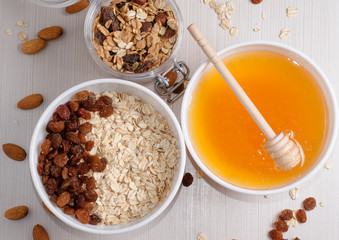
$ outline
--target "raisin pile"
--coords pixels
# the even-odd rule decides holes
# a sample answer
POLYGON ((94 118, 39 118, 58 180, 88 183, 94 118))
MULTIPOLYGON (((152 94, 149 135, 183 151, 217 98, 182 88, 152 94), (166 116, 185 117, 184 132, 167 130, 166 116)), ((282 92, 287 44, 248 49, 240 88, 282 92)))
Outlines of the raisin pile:
POLYGON ((95 225, 102 221, 97 215, 90 213, 98 196, 94 189, 96 188, 96 182, 94 178, 85 176, 90 170, 97 172, 102 172, 105 168, 107 164, 107 159, 88 154, 94 146, 94 141, 86 141, 86 135, 92 131, 92 124, 87 122, 80 124, 80 118, 88 120, 92 117, 90 112, 99 112, 101 117, 108 117, 112 115, 114 110, 112 104, 112 99, 107 96, 103 96, 96 100, 95 94, 86 90, 80 92, 75 95, 75 101, 69 101, 68 103, 58 106, 46 128, 48 134, 45 140, 41 146, 41 151, 39 156, 37 169, 38 173, 42 178, 43 185, 52 202, 55 202, 58 207, 63 208, 64 214, 73 215, 82 223, 95 225))

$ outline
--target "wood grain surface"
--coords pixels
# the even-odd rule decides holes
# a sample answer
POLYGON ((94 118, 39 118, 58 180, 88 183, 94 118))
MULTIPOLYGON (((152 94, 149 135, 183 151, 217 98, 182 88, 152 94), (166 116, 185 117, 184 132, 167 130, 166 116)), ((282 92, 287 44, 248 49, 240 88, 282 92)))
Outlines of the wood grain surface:
MULTIPOLYGON (((11 161, 1 150, 0 157, 0 239, 31 239, 33 226, 37 224, 43 225, 52 239, 94 239, 141 240, 194 240, 199 232, 204 232, 209 240, 231 240, 268 239, 267 233, 280 210, 287 208, 299 209, 304 198, 311 196, 326 203, 325 207, 318 206, 315 210, 309 213, 307 223, 291 229, 285 236, 291 239, 297 236, 301 239, 314 240, 320 239, 333 240, 339 239, 339 146, 337 143, 330 159, 334 166, 332 170, 321 169, 318 174, 301 186, 298 199, 293 201, 287 192, 267 197, 244 195, 227 190, 206 177, 195 180, 190 188, 181 188, 175 200, 165 212, 157 220, 133 232, 112 236, 93 235, 73 229, 45 211, 31 181, 28 165, 28 158, 23 162, 11 161), (4 217, 5 210, 18 205, 27 205, 30 209, 28 216, 16 222, 8 220, 4 217)), ((63 9, 53 9, 36 6, 30 0, 0 0, 0 144, 11 142, 21 146, 28 151, 31 136, 37 120, 50 102, 62 92, 74 85, 88 80, 105 77, 110 77, 97 67, 86 49, 83 33, 83 24, 87 10, 68 16, 63 9), (30 56, 20 53, 19 31, 24 31, 32 40, 43 27, 57 25, 64 27, 64 33, 61 38, 49 42, 46 48, 37 55, 30 56), (41 93, 44 97, 44 103, 36 109, 24 111, 16 108, 17 103, 21 98, 34 93, 41 93), (15 25, 18 20, 26 20, 30 25, 25 28, 19 28, 15 25), (6 29, 13 29, 13 37, 5 34, 6 29)), ((302 51, 319 64, 331 81, 337 95, 339 95, 339 26, 339 0, 265 0, 259 5, 254 5, 248 0, 232 0, 236 9, 233 15, 233 25, 239 28, 239 34, 232 37, 218 25, 216 14, 199 0, 176 0, 183 14, 185 26, 196 23, 215 49, 219 50, 232 44, 252 40, 271 40, 285 43, 302 51), (290 5, 300 8, 297 18, 287 18, 285 11, 290 5), (280 30, 286 27, 290 28, 293 33, 283 41, 279 39, 280 30), (263 11, 267 16, 265 20, 260 17, 263 11), (261 32, 254 32, 252 28, 260 28, 261 32)), ((206 58, 186 31, 178 59, 186 61, 193 73, 206 58)), ((188 156, 187 163, 187 171, 195 175, 197 167, 188 156)), ((170 106, 180 119, 181 100, 170 106)), ((152 84, 147 84, 149 88, 153 89, 152 84)))

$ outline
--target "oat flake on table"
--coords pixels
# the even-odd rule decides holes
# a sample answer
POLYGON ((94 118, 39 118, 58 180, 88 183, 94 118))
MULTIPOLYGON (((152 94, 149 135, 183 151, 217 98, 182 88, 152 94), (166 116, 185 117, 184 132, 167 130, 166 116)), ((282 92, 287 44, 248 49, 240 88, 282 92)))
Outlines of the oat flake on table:
MULTIPOLYGON (((94 141, 94 148, 89 152, 92 155, 96 154, 107 159, 107 166, 102 173, 90 171, 88 175, 93 175, 97 183, 96 192, 99 194, 96 203, 97 210, 94 212, 103 220, 101 224, 118 224, 130 222, 131 220, 142 217, 151 211, 155 206, 166 198, 171 188, 173 176, 176 170, 179 153, 177 142, 165 117, 161 116, 150 104, 143 103, 139 98, 124 93, 106 92, 102 94, 113 98, 114 114, 107 118, 101 118, 97 112, 92 113, 92 118, 87 121, 93 124, 92 132, 87 135, 85 139, 94 141)), ((97 94, 97 98, 102 95, 97 94)))
POLYGON ((299 192, 298 188, 293 188, 295 189, 291 189, 289 192, 289 194, 292 200, 296 200, 298 198, 299 192))
POLYGON ((207 239, 206 235, 202 232, 200 232, 199 234, 198 232, 197 239, 198 240, 207 240, 207 239))
POLYGON ((290 7, 286 9, 286 15, 290 18, 296 17, 298 13, 298 8, 294 7, 290 7))
POLYGON ((291 30, 287 28, 283 28, 285 29, 282 29, 280 33, 279 38, 283 40, 284 39, 288 37, 290 35, 291 31, 291 30))

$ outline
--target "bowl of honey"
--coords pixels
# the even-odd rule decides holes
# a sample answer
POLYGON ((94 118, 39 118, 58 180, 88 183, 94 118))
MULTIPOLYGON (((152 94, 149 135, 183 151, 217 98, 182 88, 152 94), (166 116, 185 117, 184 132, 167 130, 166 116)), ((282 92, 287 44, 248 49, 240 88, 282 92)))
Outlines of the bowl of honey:
POLYGON ((272 42, 261 41, 257 42, 249 42, 233 45, 217 53, 224 63, 271 126, 275 132, 284 132, 297 140, 304 150, 305 160, 296 167, 287 171, 279 168, 274 162, 266 151, 264 145, 267 139, 211 63, 205 62, 197 69, 188 86, 182 103, 181 116, 182 128, 187 146, 194 160, 207 175, 222 186, 239 192, 259 195, 272 194, 288 190, 301 184, 317 172, 328 158, 334 145, 338 127, 337 104, 333 90, 329 81, 321 69, 308 57, 299 51, 283 44, 272 42))

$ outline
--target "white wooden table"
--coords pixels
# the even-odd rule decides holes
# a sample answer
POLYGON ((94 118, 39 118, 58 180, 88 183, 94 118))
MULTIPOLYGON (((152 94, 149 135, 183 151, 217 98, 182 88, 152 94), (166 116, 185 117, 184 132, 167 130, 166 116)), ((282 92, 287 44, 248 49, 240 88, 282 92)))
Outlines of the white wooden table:
MULTIPOLYGON (((248 196, 227 190, 205 177, 201 179, 196 179, 190 188, 181 188, 175 200, 164 214, 147 226, 129 233, 113 236, 92 235, 71 228, 49 214, 44 210, 31 182, 27 159, 23 162, 10 161, 1 150, 0 157, 0 239, 31 239, 33 226, 40 223, 44 226, 52 239, 80 239, 153 240, 157 239, 168 240, 178 239, 193 240, 199 232, 204 232, 209 240, 254 239, 267 239, 267 233, 278 212, 285 208, 298 209, 305 197, 314 196, 319 201, 323 201, 327 204, 309 213, 307 223, 291 229, 285 236, 289 239, 296 237, 309 240, 318 239, 334 240, 339 239, 339 171, 338 163, 339 149, 337 143, 330 159, 335 167, 330 171, 323 169, 313 178, 301 186, 299 198, 293 202, 287 192, 271 196, 267 199, 262 196, 248 196), (3 215, 7 209, 17 205, 27 205, 30 209, 29 215, 24 219, 16 222, 5 219, 3 215)), ((78 14, 68 15, 61 9, 50 9, 37 6, 27 0, 0 0, 0 144, 11 142, 20 145, 28 151, 31 135, 38 118, 51 101, 62 92, 72 86, 85 81, 108 76, 95 65, 86 48, 83 36, 83 26, 86 10, 78 14), (19 31, 25 31, 31 40, 39 30, 50 25, 61 25, 64 29, 64 35, 60 39, 50 42, 45 50, 35 56, 26 56, 19 51, 20 41, 17 36, 19 31), (44 97, 44 103, 37 109, 25 111, 16 108, 17 101, 23 97, 33 93, 41 93, 44 97), (29 28, 19 28, 15 26, 17 20, 29 21, 29 28), (9 28, 14 32, 14 36, 7 36, 4 31, 9 28)), ((219 50, 231 44, 251 40, 266 40, 281 41, 278 36, 281 28, 289 27, 293 33, 283 42, 304 52, 317 62, 329 77, 338 96, 339 94, 339 26, 339 0, 265 0, 259 5, 252 5, 249 0, 233 0, 236 9, 233 15, 233 24, 239 28, 238 36, 232 37, 219 26, 217 18, 212 9, 197 0, 176 0, 183 14, 185 26, 193 22, 198 25, 214 47, 219 50), (291 6, 299 7, 299 15, 292 19, 286 18, 285 9, 291 6), (266 21, 260 18, 262 10, 267 15, 266 21), (253 32, 254 27, 261 28, 260 32, 253 32)), ((180 53, 178 58, 187 62, 193 72, 206 59, 186 32, 180 53)), ((188 157, 186 170, 195 176, 196 166, 188 157)), ((170 106, 180 119, 181 101, 170 106)), ((151 84, 147 85, 153 89, 151 84)))

